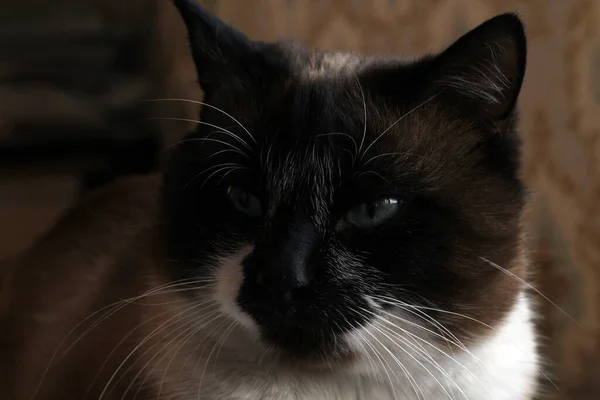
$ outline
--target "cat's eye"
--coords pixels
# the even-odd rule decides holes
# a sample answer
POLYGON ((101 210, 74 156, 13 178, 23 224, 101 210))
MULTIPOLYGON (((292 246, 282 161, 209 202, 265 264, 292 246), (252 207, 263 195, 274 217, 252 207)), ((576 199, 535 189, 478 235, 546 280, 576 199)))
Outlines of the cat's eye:
POLYGON ((258 198, 249 192, 243 189, 238 187, 230 186, 227 191, 227 194, 234 208, 241 213, 242 213, 249 217, 254 218, 259 217, 262 213, 262 209, 260 201, 258 198))
POLYGON ((394 216, 397 212, 400 206, 399 200, 394 198, 387 198, 369 202, 363 203, 350 209, 347 213, 345 217, 346 222, 360 228, 371 228, 381 224, 394 216))

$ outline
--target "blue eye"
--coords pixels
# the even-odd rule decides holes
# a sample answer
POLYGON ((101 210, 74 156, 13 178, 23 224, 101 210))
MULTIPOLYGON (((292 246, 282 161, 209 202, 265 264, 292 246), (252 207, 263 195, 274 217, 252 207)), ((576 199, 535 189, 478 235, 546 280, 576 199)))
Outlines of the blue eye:
POLYGON ((399 200, 392 198, 387 198, 361 204, 349 210, 344 219, 350 224, 360 228, 371 228, 381 224, 394 216, 397 212, 399 208, 399 200))
POLYGON ((234 208, 241 213, 251 218, 259 217, 262 213, 262 209, 260 201, 258 198, 247 191, 238 187, 230 186, 227 191, 227 194, 234 208))

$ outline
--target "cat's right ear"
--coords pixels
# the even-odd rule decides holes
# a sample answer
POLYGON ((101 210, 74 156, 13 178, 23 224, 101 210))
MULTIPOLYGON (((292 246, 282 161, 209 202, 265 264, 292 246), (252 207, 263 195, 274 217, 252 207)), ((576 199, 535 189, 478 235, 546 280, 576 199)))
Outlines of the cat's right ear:
POLYGON ((196 68, 199 82, 202 88, 206 92, 237 82, 245 76, 263 68, 262 51, 264 44, 250 40, 246 35, 214 16, 197 3, 197 0, 172 0, 183 20, 187 30, 191 52, 196 68))
POLYGON ((508 13, 494 17, 483 23, 460 38, 446 50, 436 57, 431 78, 435 83, 437 89, 444 91, 457 103, 461 104, 472 114, 485 119, 498 120, 505 119, 513 110, 523 82, 526 64, 526 39, 523 24, 517 15, 508 13))

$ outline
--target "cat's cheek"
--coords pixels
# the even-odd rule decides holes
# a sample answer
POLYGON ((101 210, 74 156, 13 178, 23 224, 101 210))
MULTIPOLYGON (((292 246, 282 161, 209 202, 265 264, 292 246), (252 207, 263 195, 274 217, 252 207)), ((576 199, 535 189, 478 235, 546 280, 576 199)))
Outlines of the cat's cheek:
POLYGON ((243 260, 253 251, 254 247, 250 245, 245 245, 234 255, 220 259, 220 263, 215 267, 216 289, 212 298, 220 305, 221 311, 241 324, 253 332, 258 332, 258 326, 247 314, 243 312, 237 303, 236 300, 244 278, 242 264, 243 260))

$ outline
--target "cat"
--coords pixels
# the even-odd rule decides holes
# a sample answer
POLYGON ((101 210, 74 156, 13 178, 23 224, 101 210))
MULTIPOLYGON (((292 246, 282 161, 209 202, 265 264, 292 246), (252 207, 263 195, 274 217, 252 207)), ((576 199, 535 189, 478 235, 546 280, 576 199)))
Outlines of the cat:
POLYGON ((517 100, 526 68, 526 39, 522 23, 515 14, 498 15, 472 30, 441 52, 410 61, 392 57, 313 51, 291 42, 257 42, 213 16, 192 0, 174 1, 185 23, 200 86, 205 91, 197 129, 172 147, 161 174, 118 181, 85 197, 49 233, 11 266, 5 279, 0 327, 0 396, 4 399, 351 399, 415 399, 528 400, 533 398, 540 368, 534 326, 535 309, 524 284, 530 270, 523 235, 523 220, 528 194, 519 177, 519 140, 515 129, 517 100))

